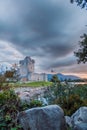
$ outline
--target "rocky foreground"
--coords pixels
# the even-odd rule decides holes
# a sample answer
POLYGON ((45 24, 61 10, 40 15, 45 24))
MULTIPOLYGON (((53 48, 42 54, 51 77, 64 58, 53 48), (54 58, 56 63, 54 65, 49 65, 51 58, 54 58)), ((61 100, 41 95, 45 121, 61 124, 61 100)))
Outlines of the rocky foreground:
POLYGON ((57 105, 51 105, 44 107, 40 107, 34 108, 24 111, 20 113, 19 112, 18 119, 22 126, 24 130, 87 130, 87 107, 82 107, 77 110, 71 117, 66 116, 65 118, 64 113, 62 109, 63 108, 61 108, 57 105), (72 129, 68 129, 68 127, 66 126, 70 126, 71 128, 72 129))
POLYGON ((38 88, 30 87, 21 87, 19 88, 15 88, 15 91, 18 96, 19 96, 22 101, 25 100, 23 101, 27 100, 25 101, 30 101, 32 99, 36 97, 37 99, 39 96, 43 96, 43 95, 47 90, 49 88, 45 87, 36 87, 38 88))
MULTIPOLYGON (((24 111, 20 113, 19 112, 18 119, 22 126, 24 130, 87 130, 87 107, 83 106, 85 107, 80 107, 71 117, 67 116, 64 116, 64 112, 63 112, 62 108, 61 108, 57 105, 51 105, 44 107, 40 107, 34 108, 24 111)), ((43 96, 46 91, 48 91, 48 88, 46 87, 31 88, 30 86, 29 88, 25 87, 23 88, 16 88, 15 91, 20 98, 20 99, 26 101, 24 100, 29 101, 34 97, 34 99, 39 96, 43 96)))

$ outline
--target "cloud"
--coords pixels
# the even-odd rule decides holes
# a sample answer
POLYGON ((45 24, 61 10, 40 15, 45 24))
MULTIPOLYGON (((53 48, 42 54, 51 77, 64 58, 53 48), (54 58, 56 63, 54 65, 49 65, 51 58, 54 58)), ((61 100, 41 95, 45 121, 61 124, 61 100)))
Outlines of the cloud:
POLYGON ((15 49, 13 45, 11 43, 4 41, 0 41, 0 61, 1 65, 3 62, 7 62, 12 63, 14 61, 19 61, 17 60, 23 58, 23 55, 15 49))
POLYGON ((87 11, 79 9, 74 3, 73 5, 68 2, 70 1, 58 0, 7 0, 9 1, 4 0, 0 0, 0 40, 5 41, 4 45, 9 45, 7 46, 12 47, 4 51, 2 49, 3 47, 4 46, 0 44, 1 49, 1 61, 3 58, 3 53, 5 58, 5 56, 9 56, 6 59, 7 60, 12 59, 17 60, 22 59, 24 56, 29 55, 35 59, 36 61, 36 66, 38 66, 39 64, 40 69, 46 70, 52 68, 52 67, 57 69, 57 70, 61 69, 61 67, 65 69, 67 66, 70 67, 75 65, 76 64, 76 60, 73 55, 74 50, 77 48, 77 44, 79 39, 79 36, 84 32, 86 32, 86 28, 85 26, 87 22, 87 18, 86 16, 87 11))

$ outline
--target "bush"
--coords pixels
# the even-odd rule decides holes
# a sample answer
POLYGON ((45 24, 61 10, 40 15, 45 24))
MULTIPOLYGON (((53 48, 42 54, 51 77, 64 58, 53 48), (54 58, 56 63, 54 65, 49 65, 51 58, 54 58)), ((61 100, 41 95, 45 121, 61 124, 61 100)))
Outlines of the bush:
POLYGON ((57 75, 56 74, 52 76, 51 82, 57 83, 56 82, 60 83, 60 82, 57 75))
POLYGON ((0 130, 13 130, 11 129, 15 128, 15 130, 17 130, 21 127, 20 126, 17 122, 17 119, 16 118, 19 111, 20 105, 20 100, 17 96, 13 90, 9 89, 10 90, 2 90, 2 92, 0 92, 0 130))
POLYGON ((19 98, 15 93, 14 90, 10 89, 6 90, 2 90, 0 93, 0 130, 22 130, 22 128, 18 122, 17 121, 17 115, 19 112, 33 107, 42 106, 42 103, 40 101, 36 101, 32 100, 30 103, 24 102, 26 103, 22 103, 19 98))
POLYGON ((69 115, 69 116, 73 114, 78 108, 79 110, 79 107, 83 106, 87 106, 87 99, 83 100, 81 99, 79 95, 74 94, 70 95, 69 95, 68 99, 67 97, 65 98, 66 97, 62 98, 62 103, 60 97, 55 100, 54 103, 59 104, 60 104, 60 105, 64 111, 65 113, 65 115, 69 115))
POLYGON ((6 80, 5 76, 1 75, 0 76, 0 91, 2 88, 3 84, 6 80))
POLYGON ((79 107, 83 106, 87 106, 87 85, 76 85, 72 87, 72 86, 67 83, 68 84, 54 83, 55 84, 51 87, 50 88, 46 95, 44 96, 48 99, 48 103, 51 104, 56 104, 60 105, 63 109, 65 113, 65 115, 72 115, 79 107))

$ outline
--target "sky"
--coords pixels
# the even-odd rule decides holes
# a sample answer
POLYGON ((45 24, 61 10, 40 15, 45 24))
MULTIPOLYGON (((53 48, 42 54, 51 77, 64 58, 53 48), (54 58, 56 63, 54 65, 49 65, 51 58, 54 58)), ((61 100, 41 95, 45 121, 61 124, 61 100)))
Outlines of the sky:
POLYGON ((29 56, 33 59, 35 60, 35 72, 45 72, 50 73, 52 69, 55 73, 71 74, 76 75, 80 77, 87 77, 87 63, 85 64, 77 64, 77 59, 74 55, 74 51, 78 50, 78 43, 81 39, 80 38, 83 34, 87 32, 87 10, 83 9, 82 9, 75 4, 76 3, 72 4, 71 5, 70 0, 58 0, 0 0, 0 64, 7 63, 11 64, 16 63, 25 58, 25 56, 29 56))

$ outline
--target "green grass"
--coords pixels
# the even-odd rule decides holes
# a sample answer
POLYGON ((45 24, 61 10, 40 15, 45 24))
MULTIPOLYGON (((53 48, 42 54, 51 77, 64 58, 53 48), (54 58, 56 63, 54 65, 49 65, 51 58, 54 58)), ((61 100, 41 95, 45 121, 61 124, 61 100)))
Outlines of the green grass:
POLYGON ((9 83, 10 86, 17 87, 44 87, 47 86, 45 87, 50 86, 52 85, 52 82, 39 81, 35 82, 31 82, 21 83, 9 83))

